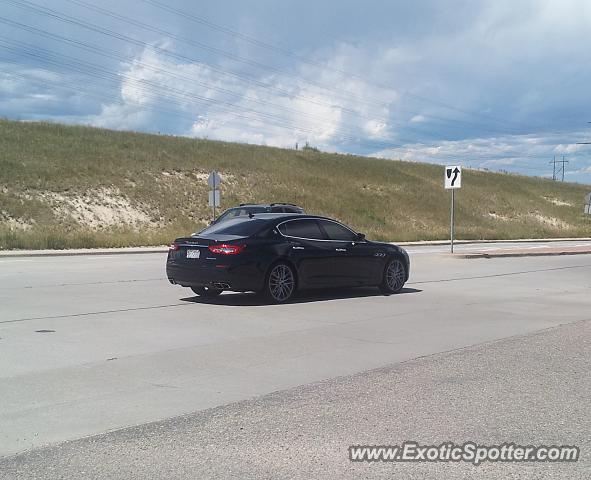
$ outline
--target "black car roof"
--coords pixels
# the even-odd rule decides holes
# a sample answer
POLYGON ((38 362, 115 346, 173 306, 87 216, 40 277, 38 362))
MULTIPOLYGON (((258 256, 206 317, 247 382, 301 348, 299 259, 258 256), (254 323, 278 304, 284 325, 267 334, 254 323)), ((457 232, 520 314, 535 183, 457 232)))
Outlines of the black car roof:
POLYGON ((230 209, 246 207, 288 207, 303 208, 300 206, 295 204, 289 203, 276 202, 274 203, 254 204, 248 203, 240 204, 236 206, 228 208, 230 209))
POLYGON ((271 212, 266 212, 264 213, 255 213, 248 216, 245 215, 243 216, 233 218, 231 221, 247 221, 251 219, 262 219, 271 221, 285 218, 286 220, 291 218, 300 219, 324 219, 328 220, 337 221, 326 217, 314 215, 306 214, 293 213, 271 212))
POLYGON ((200 232, 193 234, 193 236, 206 235, 214 233, 218 235, 223 230, 251 222, 262 222, 261 229, 266 228, 263 225, 267 224, 277 224, 282 221, 293 220, 316 219, 332 221, 340 223, 339 221, 326 217, 314 215, 293 213, 256 213, 251 215, 236 217, 227 221, 217 224, 217 223, 210 226, 200 232), (210 230, 215 230, 215 232, 211 232, 210 230))

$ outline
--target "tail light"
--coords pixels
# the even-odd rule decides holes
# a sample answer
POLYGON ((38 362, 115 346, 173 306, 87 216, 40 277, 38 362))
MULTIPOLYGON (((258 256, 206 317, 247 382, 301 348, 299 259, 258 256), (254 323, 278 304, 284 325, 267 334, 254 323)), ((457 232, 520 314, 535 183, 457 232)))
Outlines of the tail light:
POLYGON ((228 255, 234 255, 239 254, 245 250, 246 246, 244 245, 220 244, 215 244, 208 247, 211 252, 215 254, 228 255))
POLYGON ((177 251, 181 248, 180 247, 177 243, 173 242, 174 243, 171 243, 169 247, 169 251, 177 251))

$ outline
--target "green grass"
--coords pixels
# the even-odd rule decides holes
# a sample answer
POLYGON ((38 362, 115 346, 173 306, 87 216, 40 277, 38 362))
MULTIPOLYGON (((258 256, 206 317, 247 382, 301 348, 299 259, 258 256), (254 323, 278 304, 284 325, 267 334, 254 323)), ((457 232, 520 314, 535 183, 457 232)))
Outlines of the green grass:
MULTIPOLYGON (((310 150, 298 151, 258 146, 45 123, 29 123, 0 120, 0 248, 63 248, 162 244, 205 225, 211 213, 206 203, 208 189, 202 175, 215 168, 222 172, 222 208, 244 202, 288 201, 302 205, 307 211, 337 218, 363 232, 370 238, 393 241, 443 239, 448 237, 450 193, 443 189, 443 167, 435 165, 323 153, 310 150), (105 189, 151 218, 151 224, 122 222, 115 225, 91 225, 80 219, 67 199, 85 198, 98 208, 109 208, 110 203, 96 195, 105 189)), ((464 170, 463 187, 457 194, 457 237, 465 239, 498 239, 591 236, 591 218, 582 213, 583 196, 591 187, 523 176, 464 170), (549 200, 565 203, 557 205, 549 200)))

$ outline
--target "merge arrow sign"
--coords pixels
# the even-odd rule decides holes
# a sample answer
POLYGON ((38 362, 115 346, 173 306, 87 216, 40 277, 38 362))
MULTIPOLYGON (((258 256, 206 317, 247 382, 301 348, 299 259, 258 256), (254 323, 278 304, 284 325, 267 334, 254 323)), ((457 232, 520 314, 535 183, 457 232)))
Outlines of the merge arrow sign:
POLYGON ((461 177, 462 171, 460 166, 447 166, 445 170, 444 185, 446 189, 452 189, 461 188, 461 177))

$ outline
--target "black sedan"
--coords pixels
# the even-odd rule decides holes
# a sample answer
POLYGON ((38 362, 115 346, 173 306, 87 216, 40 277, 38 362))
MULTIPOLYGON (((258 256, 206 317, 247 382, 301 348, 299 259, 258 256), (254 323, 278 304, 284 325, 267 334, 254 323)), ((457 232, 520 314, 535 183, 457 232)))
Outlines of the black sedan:
POLYGON ((188 287, 201 296, 217 296, 224 290, 262 292, 274 303, 286 302, 300 289, 331 287, 378 286, 385 295, 399 292, 409 277, 410 260, 405 250, 392 244, 369 241, 363 235, 332 219, 310 215, 261 213, 235 219, 211 226, 200 232, 189 237, 178 238, 170 245, 166 269, 170 283, 188 287))

